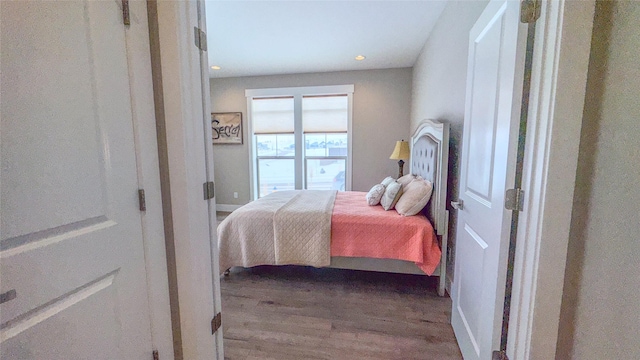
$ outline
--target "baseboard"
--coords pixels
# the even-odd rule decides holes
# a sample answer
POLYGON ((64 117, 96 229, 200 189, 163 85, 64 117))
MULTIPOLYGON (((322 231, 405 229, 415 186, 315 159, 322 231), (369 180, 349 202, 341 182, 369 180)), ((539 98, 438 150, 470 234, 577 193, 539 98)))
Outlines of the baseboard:
POLYGON ((224 204, 216 204, 216 211, 231 212, 235 211, 236 210, 242 206, 243 205, 224 204))

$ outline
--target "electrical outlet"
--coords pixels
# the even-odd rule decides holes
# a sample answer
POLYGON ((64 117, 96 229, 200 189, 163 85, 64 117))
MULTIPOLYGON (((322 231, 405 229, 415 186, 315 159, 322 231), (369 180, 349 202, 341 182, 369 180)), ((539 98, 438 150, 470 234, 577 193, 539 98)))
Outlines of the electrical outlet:
POLYGON ((236 200, 238 197, 238 192, 234 192, 233 195, 233 196, 236 200))

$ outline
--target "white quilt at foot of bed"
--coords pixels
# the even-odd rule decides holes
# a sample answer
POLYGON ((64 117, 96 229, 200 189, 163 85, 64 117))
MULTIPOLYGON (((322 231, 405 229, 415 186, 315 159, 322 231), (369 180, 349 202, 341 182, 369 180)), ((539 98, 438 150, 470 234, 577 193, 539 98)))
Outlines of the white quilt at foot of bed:
POLYGON ((218 245, 220 253, 220 272, 233 266, 282 265, 293 264, 320 267, 328 266, 330 261, 331 217, 337 191, 322 191, 304 190, 302 191, 283 191, 274 193, 248 204, 233 212, 218 227, 218 245))

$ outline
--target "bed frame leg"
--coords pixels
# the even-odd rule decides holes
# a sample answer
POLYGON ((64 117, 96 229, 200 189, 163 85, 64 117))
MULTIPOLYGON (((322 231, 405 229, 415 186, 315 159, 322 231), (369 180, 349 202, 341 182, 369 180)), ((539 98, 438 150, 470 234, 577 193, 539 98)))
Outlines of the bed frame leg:
POLYGON ((446 278, 441 276, 440 276, 438 288, 437 294, 438 292, 438 296, 443 297, 445 296, 445 288, 446 278), (442 280, 445 279, 444 281, 442 280))
POLYGON ((449 215, 449 211, 445 211, 445 221, 444 226, 441 243, 441 250, 440 273, 438 287, 437 291, 439 296, 445 296, 446 280, 446 276, 448 252, 448 235, 449 215))
POLYGON ((224 277, 228 277, 230 274, 230 268, 226 270, 225 270, 223 274, 224 277))

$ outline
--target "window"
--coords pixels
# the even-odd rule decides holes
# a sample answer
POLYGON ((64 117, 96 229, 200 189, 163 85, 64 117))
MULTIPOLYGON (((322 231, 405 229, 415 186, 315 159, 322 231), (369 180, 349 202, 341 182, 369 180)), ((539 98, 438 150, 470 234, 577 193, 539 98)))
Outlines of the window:
POLYGON ((304 150, 305 181, 306 189, 325 190, 345 190, 345 176, 348 153, 347 149, 348 139, 348 115, 349 111, 347 95, 326 95, 322 96, 302 96, 302 120, 305 145, 304 150))
POLYGON ((353 85, 340 86, 247 90, 249 114, 249 127, 251 134, 252 191, 254 199, 277 191, 299 189, 332 190, 344 191, 350 189, 351 140, 350 127, 353 85))
POLYGON ((257 174, 258 198, 279 190, 295 190, 295 145, 294 122, 294 97, 270 97, 253 99, 251 110, 253 120, 253 137, 256 155, 254 161, 257 168, 257 174))

